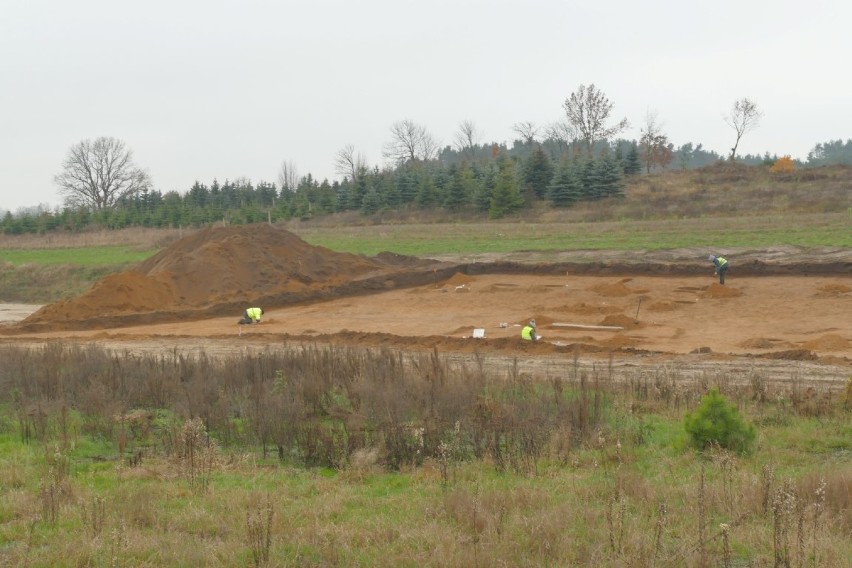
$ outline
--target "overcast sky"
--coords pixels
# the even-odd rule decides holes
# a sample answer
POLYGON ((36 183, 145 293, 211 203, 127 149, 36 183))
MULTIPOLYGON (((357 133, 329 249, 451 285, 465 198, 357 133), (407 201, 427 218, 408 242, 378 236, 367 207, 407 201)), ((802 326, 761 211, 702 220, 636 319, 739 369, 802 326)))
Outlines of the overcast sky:
POLYGON ((106 135, 124 141, 160 191, 186 192, 196 179, 203 183, 240 177, 275 182, 283 161, 319 179, 334 179, 334 153, 351 143, 372 165, 384 165, 382 150, 394 121, 409 119, 426 127, 441 143, 451 144, 460 121, 471 120, 483 134, 482 142, 511 142, 514 122, 531 121, 544 126, 564 117, 562 103, 581 84, 594 84, 614 103, 613 122, 626 116, 632 125, 623 136, 636 139, 650 111, 676 146, 691 142, 725 155, 736 136, 724 120, 735 100, 748 96, 764 114, 759 127, 743 137, 738 153, 770 153, 804 159, 816 143, 852 138, 851 10, 849 0, 800 2, 786 1, 720 0, 710 3, 620 0, 574 2, 567 0, 329 0, 281 1, 183 0, 132 2, 117 0, 0 0, 0 210, 61 203, 53 179, 72 144, 106 135))

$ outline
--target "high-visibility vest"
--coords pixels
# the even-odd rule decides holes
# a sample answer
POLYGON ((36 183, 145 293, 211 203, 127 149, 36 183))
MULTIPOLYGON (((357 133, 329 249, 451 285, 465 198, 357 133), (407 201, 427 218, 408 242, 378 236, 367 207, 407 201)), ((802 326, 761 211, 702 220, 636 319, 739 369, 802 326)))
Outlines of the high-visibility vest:
POLYGON ((721 257, 717 257, 717 259, 719 262, 719 267, 725 266, 728 262, 725 258, 721 257))
POLYGON ((247 314, 249 318, 255 321, 259 321, 261 318, 262 312, 261 308, 254 307, 256 308, 250 308, 246 310, 246 314, 247 314))
POLYGON ((522 330, 521 336, 523 340, 528 340, 532 341, 535 336, 535 330, 532 326, 526 325, 522 330))

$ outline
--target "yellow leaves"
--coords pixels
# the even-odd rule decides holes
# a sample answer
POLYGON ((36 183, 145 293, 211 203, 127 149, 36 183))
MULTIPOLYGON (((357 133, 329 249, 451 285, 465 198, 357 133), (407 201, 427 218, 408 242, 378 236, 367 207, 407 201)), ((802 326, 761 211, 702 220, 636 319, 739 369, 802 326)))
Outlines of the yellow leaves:
POLYGON ((770 167, 770 171, 774 173, 789 173, 794 171, 795 165, 789 154, 777 159, 774 164, 770 167))

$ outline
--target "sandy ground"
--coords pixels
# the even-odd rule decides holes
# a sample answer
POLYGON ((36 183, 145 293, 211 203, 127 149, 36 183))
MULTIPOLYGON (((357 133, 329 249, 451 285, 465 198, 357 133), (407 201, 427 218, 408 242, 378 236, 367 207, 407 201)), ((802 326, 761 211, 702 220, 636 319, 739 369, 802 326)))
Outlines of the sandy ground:
POLYGON ((4 303, 0 303, 0 325, 12 323, 19 321, 23 319, 41 307, 40 305, 4 303))
MULTIPOLYGON (((522 324, 535 317, 543 341, 558 345, 581 343, 612 348, 632 348, 663 353, 682 354, 701 350, 720 354, 743 355, 802 349, 824 356, 852 359, 852 277, 731 277, 723 288, 712 277, 642 277, 611 278, 594 276, 458 275, 445 281, 431 285, 267 310, 262 325, 238 326, 239 315, 202 320, 87 331, 63 331, 27 334, 19 338, 41 339, 161 336, 204 337, 310 336, 346 333, 387 333, 396 336, 466 338, 478 327, 485 331, 482 347, 493 339, 519 337, 522 324)), ((27 306, 8 306, 0 311, 7 318, 27 312, 27 306)))
MULTIPOLYGON (((546 375, 580 355, 586 363, 608 357, 622 368, 667 364, 684 365, 697 372, 718 371, 721 365, 744 378, 758 367, 769 377, 784 381, 796 376, 812 382, 826 381, 840 387, 852 374, 852 276, 780 276, 730 277, 724 288, 709 273, 708 277, 652 276, 618 277, 586 276, 545 276, 522 274, 458 275, 434 284, 277 308, 268 308, 261 325, 238 326, 238 316, 108 329, 32 333, 0 336, 0 342, 33 343, 56 340, 94 342, 118 349, 149 351, 180 349, 231 353, 247 349, 272 348, 287 343, 316 340, 334 344, 393 347, 409 351, 435 348, 465 358, 473 352, 493 354, 492 361, 521 360, 526 366, 546 375), (521 324, 535 317, 542 340, 537 346, 520 340, 521 324), (470 338, 477 327, 485 331, 483 340, 470 338)), ((15 306, 0 312, 21 316, 34 307, 15 306)))
POLYGON ((38 306, 0 305, 0 343, 37 344, 54 341, 93 343, 128 352, 201 352, 216 355, 313 343, 362 348, 388 348, 415 354, 434 350, 451 359, 491 363, 498 369, 522 367, 546 377, 578 364, 649 370, 675 365, 691 369, 695 377, 719 372, 748 381, 755 368, 774 381, 797 379, 843 387, 852 375, 852 249, 779 247, 722 251, 735 260, 725 287, 716 281, 703 249, 655 251, 569 251, 462 256, 422 259, 395 255, 369 258, 312 247, 289 232, 262 226, 211 229, 177 242, 133 271, 105 278, 76 300, 51 305, 20 326, 14 325, 38 306), (266 298, 264 323, 239 327, 237 321, 252 297, 266 298), (533 343, 520 340, 521 326, 535 318, 542 341, 533 343), (473 339, 475 329, 485 337, 473 339))

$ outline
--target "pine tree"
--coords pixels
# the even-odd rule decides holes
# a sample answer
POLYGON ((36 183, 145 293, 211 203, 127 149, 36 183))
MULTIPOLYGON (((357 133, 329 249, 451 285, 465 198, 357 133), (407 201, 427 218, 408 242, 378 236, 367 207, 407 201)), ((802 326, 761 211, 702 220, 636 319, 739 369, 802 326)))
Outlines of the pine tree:
POLYGON ((436 185, 430 173, 423 168, 417 178, 417 186, 416 203, 419 208, 429 208, 434 206, 437 202, 438 198, 436 185))
POLYGON ((361 210, 363 214, 368 215, 378 212, 382 206, 382 200, 375 186, 376 185, 370 185, 362 200, 361 210))
POLYGON ((529 158, 524 162, 523 169, 523 177, 526 184, 538 198, 544 198, 547 192, 547 188, 554 175, 554 168, 546 154, 538 143, 536 144, 529 158))
POLYGON ((634 175, 640 173, 642 169, 638 148, 635 142, 631 145, 623 164, 623 171, 625 175, 634 175))
POLYGON ((474 195, 474 204, 477 210, 481 212, 485 212, 489 210, 491 203, 491 199, 496 182, 497 173, 495 167, 492 163, 485 172, 481 172, 481 180, 478 189, 474 195))
POLYGON ((465 176, 472 180, 472 172, 465 162, 460 168, 454 164, 450 167, 451 178, 443 204, 445 208, 451 211, 457 211, 463 208, 470 200, 466 183, 465 176))
POLYGON ((624 189, 622 181, 622 168, 616 160, 608 156, 596 161, 598 192, 600 198, 611 197, 624 197, 624 189))
POLYGON ((523 198, 519 192, 516 177, 514 164, 511 159, 503 158, 498 162, 498 170, 489 208, 489 218, 496 219, 515 212, 521 209, 524 203, 523 198))
POLYGON ((417 180, 412 172, 400 168, 397 171, 396 183, 399 196, 400 204, 403 205, 411 203, 415 200, 417 188, 417 180))
POLYGON ((580 200, 593 200, 601 198, 600 186, 596 164, 593 159, 586 159, 576 165, 578 178, 581 186, 580 195, 580 200))
POLYGON ((561 164, 548 187, 548 197, 554 206, 559 207, 569 207, 578 201, 582 196, 582 188, 580 180, 574 164, 566 160, 561 164))

